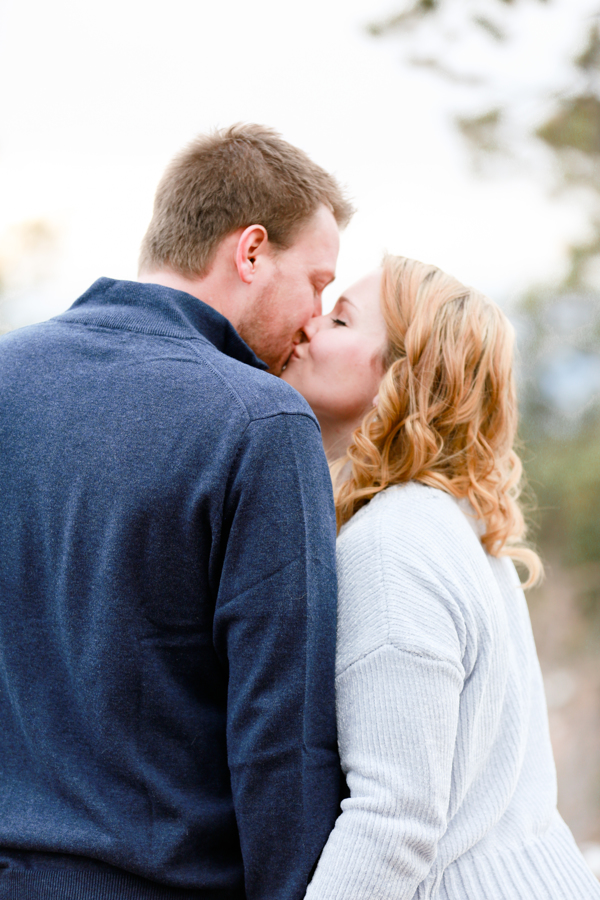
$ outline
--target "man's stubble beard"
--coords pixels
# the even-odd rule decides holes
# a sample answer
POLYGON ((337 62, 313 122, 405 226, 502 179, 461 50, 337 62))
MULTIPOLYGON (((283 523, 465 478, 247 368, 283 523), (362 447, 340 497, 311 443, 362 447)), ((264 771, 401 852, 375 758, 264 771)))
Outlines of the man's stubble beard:
POLYGON ((253 307, 238 325, 237 331, 242 338, 261 360, 267 364, 271 373, 279 376, 293 349, 292 342, 292 335, 288 336, 287 332, 282 335, 281 331, 285 326, 285 322, 277 322, 277 313, 281 311, 281 306, 278 301, 279 297, 279 291, 276 283, 271 283, 256 300, 253 307))

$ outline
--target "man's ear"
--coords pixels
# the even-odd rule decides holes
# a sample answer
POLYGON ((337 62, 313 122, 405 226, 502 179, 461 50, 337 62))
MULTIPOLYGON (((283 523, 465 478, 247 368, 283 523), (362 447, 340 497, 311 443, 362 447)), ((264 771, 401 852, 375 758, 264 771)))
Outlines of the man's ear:
POLYGON ((266 229, 261 225, 256 224, 247 227, 242 233, 237 244, 236 257, 236 266, 240 278, 244 283, 249 284, 252 282, 255 274, 255 267, 257 258, 266 251, 268 244, 268 235, 266 229))

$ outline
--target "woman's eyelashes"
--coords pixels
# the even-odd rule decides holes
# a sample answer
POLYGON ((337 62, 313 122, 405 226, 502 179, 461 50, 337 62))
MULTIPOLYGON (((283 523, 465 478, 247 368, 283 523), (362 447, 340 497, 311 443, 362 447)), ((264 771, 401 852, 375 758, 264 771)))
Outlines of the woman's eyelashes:
POLYGON ((347 323, 340 319, 332 316, 332 322, 336 325, 345 326, 348 324, 347 323))

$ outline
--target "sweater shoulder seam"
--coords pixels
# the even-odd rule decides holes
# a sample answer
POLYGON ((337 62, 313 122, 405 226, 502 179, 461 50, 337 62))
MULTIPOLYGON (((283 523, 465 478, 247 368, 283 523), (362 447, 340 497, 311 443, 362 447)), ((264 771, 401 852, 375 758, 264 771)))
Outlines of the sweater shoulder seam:
MULTIPOLYGON (((191 345, 198 358, 199 362, 207 366, 220 381, 236 402, 243 410, 248 420, 245 427, 244 432, 254 423, 279 416, 301 416, 316 424, 312 416, 308 413, 302 410, 293 410, 277 409, 258 414, 252 415, 249 410, 246 401, 242 398, 229 379, 214 366, 211 362, 200 355, 197 348, 191 345)), ((205 339, 198 342, 202 343, 206 343, 212 346, 209 341, 205 339)), ((215 348, 217 352, 225 356, 222 352, 215 348)), ((197 339, 193 338, 189 340, 195 341, 197 339)))
POLYGON ((327 564, 320 558, 313 555, 308 555, 304 552, 295 556, 294 558, 287 561, 280 566, 241 590, 234 594, 219 599, 219 604, 224 604, 232 602, 247 593, 254 590, 260 585, 268 581, 272 578, 299 561, 304 560, 320 566, 335 575, 335 569, 327 564))
POLYGON ((380 642, 378 646, 366 651, 349 663, 341 670, 336 673, 336 680, 346 674, 353 668, 382 650, 391 649, 398 653, 408 656, 417 658, 444 665, 449 666, 456 671, 462 681, 464 678, 464 674, 455 663, 450 660, 434 654, 425 652, 419 652, 398 646, 390 640, 380 642))

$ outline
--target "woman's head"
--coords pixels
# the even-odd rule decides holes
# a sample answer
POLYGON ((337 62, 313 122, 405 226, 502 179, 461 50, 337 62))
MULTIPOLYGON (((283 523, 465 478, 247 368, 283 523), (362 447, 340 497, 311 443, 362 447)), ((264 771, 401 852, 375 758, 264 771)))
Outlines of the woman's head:
MULTIPOLYGON (((362 505, 387 486, 413 480, 443 489, 458 498, 466 497, 486 526, 482 544, 494 555, 506 553, 524 562, 536 578, 542 568, 534 552, 513 546, 526 532, 517 500, 522 469, 513 447, 518 422, 513 371, 514 330, 499 308, 479 292, 464 285, 435 267, 402 257, 387 256, 380 276, 370 276, 348 291, 334 312, 331 329, 352 328, 334 324, 337 318, 349 320, 348 300, 356 299, 363 313, 373 317, 368 354, 354 355, 354 374, 352 378, 352 353, 334 355, 331 345, 338 347, 349 334, 329 334, 330 346, 324 342, 321 330, 329 327, 316 320, 312 339, 323 341, 322 351, 336 367, 335 383, 359 397, 354 413, 369 395, 378 393, 377 406, 367 410, 360 425, 354 430, 346 452, 334 467, 340 481, 336 489, 336 507, 339 526, 348 520, 362 505), (365 383, 360 393, 355 387, 357 365, 360 377, 361 365, 365 383)), ((321 389, 329 399, 328 416, 335 416, 338 402, 331 388, 333 375, 322 380, 321 389)), ((313 380, 325 372, 324 366, 313 369, 313 380)), ((362 331, 358 327, 353 339, 360 344, 362 331)), ((344 400, 345 408, 352 408, 349 395, 344 400)), ((312 403, 310 390, 304 395, 312 403)))

